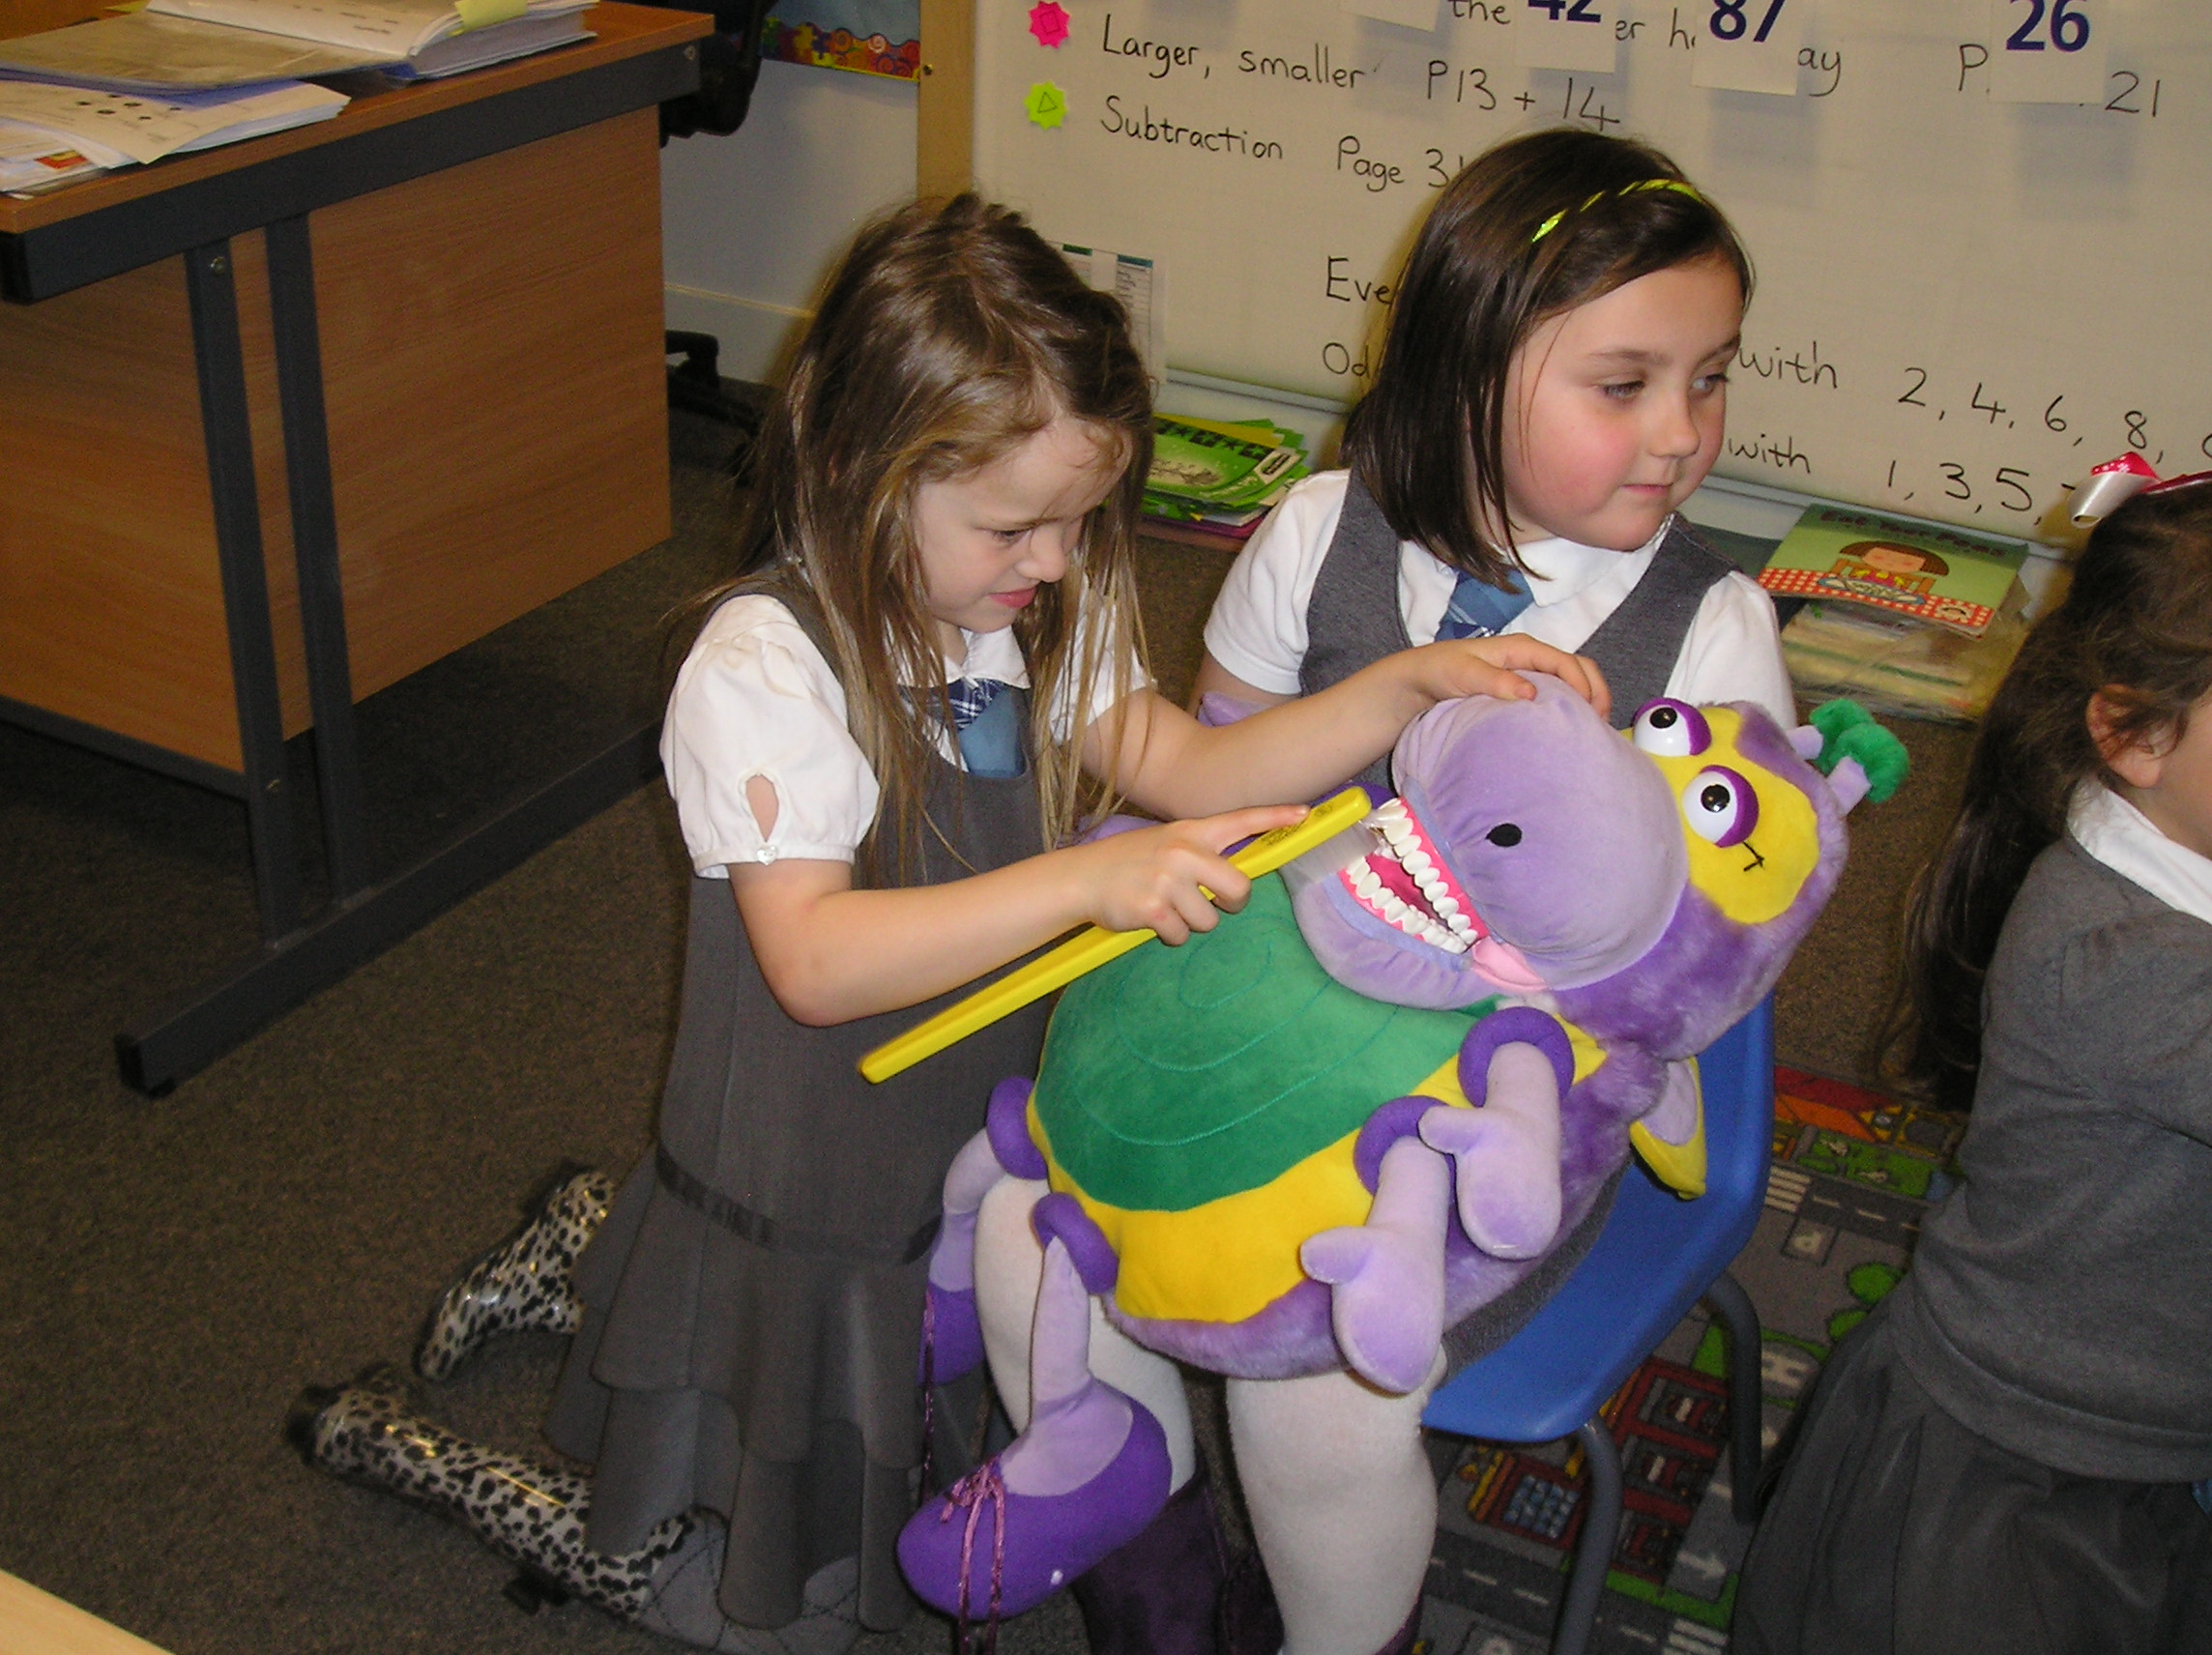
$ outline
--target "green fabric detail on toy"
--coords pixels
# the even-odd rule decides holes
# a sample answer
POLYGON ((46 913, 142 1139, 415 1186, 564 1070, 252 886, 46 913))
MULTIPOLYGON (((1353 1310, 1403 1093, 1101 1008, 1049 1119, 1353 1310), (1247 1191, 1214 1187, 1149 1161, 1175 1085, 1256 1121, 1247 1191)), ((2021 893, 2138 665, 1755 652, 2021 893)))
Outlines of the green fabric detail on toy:
POLYGON ((1846 698, 1828 702, 1814 710, 1809 720, 1824 739, 1821 752, 1814 762, 1822 774, 1831 774, 1838 763, 1848 758, 1856 760, 1869 781, 1868 799, 1881 804, 1893 796, 1909 771, 1909 760, 1903 743, 1894 734, 1874 720, 1862 706, 1846 698))
POLYGON ((1454 1055, 1470 1027, 1496 1002, 1454 1013, 1406 1008, 1363 997, 1328 978, 1300 936, 1280 876, 1256 881, 1246 909, 1175 949, 1147 945, 1069 985, 1051 1025, 1033 1103, 1055 1159, 1091 1198, 1126 1209, 1179 1211, 1260 1186, 1360 1126, 1378 1106, 1410 1091, 1454 1055))

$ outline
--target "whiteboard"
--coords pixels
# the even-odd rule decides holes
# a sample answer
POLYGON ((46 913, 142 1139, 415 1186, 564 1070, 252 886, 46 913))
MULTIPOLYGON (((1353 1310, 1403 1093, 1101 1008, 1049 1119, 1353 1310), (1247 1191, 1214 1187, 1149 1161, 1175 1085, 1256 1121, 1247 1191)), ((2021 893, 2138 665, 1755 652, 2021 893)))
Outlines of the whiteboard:
POLYGON ((1800 30, 1794 92, 1780 96, 1695 85, 1715 0, 1566 0, 1600 14, 1614 36, 1611 72, 1519 68, 1550 12, 1542 0, 1437 0, 1433 31, 1353 15, 1336 0, 1065 0, 1068 38, 1049 48, 1032 31, 1032 0, 978 0, 975 119, 977 184, 1057 239, 1158 260, 1167 359, 1172 367, 1343 401, 1354 400, 1374 361, 1393 275, 1434 193, 1462 162, 1506 135, 1566 121, 1644 138, 1668 152, 1735 221, 1759 271, 1732 383, 1722 476, 2025 536, 2087 468, 2132 446, 2166 475, 2212 465, 2212 376, 2205 362, 2212 279, 2212 19, 2199 0, 2066 0, 2095 27, 2094 50, 2041 61, 2095 75, 2095 94, 2081 104, 1995 101, 1990 62, 2045 0, 1785 0, 1782 31, 1800 30), (1066 112, 1055 128, 1029 119, 1032 88, 1055 86, 1066 112))

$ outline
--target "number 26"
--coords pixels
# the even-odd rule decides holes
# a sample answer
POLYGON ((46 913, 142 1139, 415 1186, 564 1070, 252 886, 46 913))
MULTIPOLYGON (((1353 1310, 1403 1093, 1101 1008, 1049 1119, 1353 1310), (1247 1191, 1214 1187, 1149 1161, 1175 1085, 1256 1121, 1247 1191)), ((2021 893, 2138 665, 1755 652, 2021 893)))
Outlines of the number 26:
MULTIPOLYGON (((2082 0, 2049 0, 2049 35, 2051 44, 2062 53, 2081 51, 2090 38, 2090 22, 2087 16, 2068 9, 2082 0)), ((2045 19, 2047 0, 2010 0, 2016 4, 2025 4, 2029 9, 2029 15, 2006 41, 2007 51, 2043 51, 2046 44, 2033 36, 2045 19)))

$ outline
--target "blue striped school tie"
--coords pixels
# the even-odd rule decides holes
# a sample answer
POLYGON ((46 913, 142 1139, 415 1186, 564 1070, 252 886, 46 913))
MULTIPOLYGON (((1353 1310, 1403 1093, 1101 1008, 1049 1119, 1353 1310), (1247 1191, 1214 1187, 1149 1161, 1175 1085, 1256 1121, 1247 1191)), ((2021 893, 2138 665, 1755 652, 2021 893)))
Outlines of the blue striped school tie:
POLYGON ((996 680, 963 678, 946 686, 964 767, 971 775, 1001 780, 1024 774, 1019 699, 1001 695, 1007 685, 996 680))
POLYGON ((1501 590, 1474 576, 1462 573, 1436 634, 1439 641, 1497 635, 1533 600, 1524 574, 1517 568, 1510 571, 1511 590, 1501 590))

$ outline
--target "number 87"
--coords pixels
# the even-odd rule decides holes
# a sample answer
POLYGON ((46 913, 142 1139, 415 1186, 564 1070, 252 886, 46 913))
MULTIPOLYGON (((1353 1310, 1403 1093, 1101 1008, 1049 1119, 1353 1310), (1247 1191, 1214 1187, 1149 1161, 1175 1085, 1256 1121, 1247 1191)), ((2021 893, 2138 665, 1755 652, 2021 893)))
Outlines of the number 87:
MULTIPOLYGON (((1742 39, 1749 24, 1744 11, 1747 0, 1716 0, 1709 25, 1710 33, 1721 40, 1733 41, 1742 39)), ((1771 0, 1765 14, 1752 37, 1755 44, 1765 43, 1787 1, 1771 0)))

